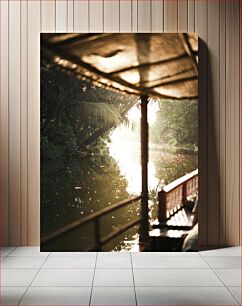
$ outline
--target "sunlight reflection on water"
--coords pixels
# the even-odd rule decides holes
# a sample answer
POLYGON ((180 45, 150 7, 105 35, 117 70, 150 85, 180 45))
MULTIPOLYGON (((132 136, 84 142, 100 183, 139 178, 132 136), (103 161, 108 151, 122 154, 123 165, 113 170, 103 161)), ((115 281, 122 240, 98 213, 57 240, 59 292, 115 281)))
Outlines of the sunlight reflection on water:
MULTIPOLYGON (((122 176, 124 176, 127 182, 127 192, 133 194, 141 194, 141 167, 140 144, 140 110, 138 106, 133 106, 127 114, 128 124, 124 123, 118 127, 112 132, 110 136, 109 151, 110 155, 116 160, 119 166, 120 170, 122 176)), ((156 189, 159 182, 159 180, 156 176, 156 171, 154 163, 151 159, 148 164, 148 186, 150 190, 156 189)), ((148 122, 150 126, 154 124, 156 120, 156 114, 159 109, 158 104, 150 100, 148 108, 148 122)))

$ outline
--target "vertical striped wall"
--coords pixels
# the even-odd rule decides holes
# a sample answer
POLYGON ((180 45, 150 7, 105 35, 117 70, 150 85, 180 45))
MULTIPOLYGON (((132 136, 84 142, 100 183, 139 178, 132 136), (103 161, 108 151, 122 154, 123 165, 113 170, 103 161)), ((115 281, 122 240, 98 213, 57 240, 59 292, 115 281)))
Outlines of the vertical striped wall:
POLYGON ((238 245, 240 241, 240 196, 239 192, 240 126, 240 16, 239 0, 227 1, 191 0, 43 0, 1 0, 1 154, 1 192, 2 240, 5 245, 38 245, 39 241, 40 155, 40 118, 39 83, 40 49, 39 32, 196 32, 200 35, 199 90, 199 149, 200 192, 199 215, 199 236, 201 246, 211 246, 238 245))

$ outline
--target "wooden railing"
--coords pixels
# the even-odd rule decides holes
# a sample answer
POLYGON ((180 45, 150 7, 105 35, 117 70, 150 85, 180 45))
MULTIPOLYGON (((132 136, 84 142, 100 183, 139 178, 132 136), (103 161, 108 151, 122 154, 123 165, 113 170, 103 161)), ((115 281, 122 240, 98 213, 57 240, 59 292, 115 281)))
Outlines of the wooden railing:
POLYGON ((164 223, 179 210, 188 202, 187 198, 196 194, 198 189, 198 170, 196 170, 180 178, 165 186, 164 186, 162 190, 158 192, 159 208, 159 214, 158 218, 160 225, 164 223))
POLYGON ((126 224, 117 230, 112 232, 108 235, 106 237, 102 238, 100 234, 100 218, 118 209, 138 201, 142 198, 140 194, 140 196, 126 200, 120 202, 115 204, 111 205, 83 218, 81 218, 69 224, 62 227, 62 228, 55 231, 45 237, 41 241, 41 245, 46 245, 62 237, 67 234, 76 230, 90 222, 93 222, 95 239, 94 245, 90 247, 87 251, 102 251, 102 246, 108 242, 121 234, 132 227, 142 222, 142 217, 137 218, 134 220, 126 224))

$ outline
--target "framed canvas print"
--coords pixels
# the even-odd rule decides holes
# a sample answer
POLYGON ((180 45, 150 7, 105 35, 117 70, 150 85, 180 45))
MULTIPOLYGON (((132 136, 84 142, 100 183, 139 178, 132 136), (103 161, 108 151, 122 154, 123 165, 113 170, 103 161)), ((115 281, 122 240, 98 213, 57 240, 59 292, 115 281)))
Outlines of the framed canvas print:
POLYGON ((198 208, 199 204, 198 183, 198 36, 194 33, 134 33, 61 33, 55 34, 41 33, 41 235, 41 251, 164 251, 196 251, 198 236, 198 208))

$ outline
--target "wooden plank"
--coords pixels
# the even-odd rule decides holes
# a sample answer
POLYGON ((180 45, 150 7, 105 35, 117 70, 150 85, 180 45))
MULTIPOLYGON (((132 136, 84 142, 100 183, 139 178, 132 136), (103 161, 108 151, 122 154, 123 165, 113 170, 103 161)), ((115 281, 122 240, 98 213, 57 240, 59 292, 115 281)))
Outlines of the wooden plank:
POLYGON ((184 32, 182 33, 188 32, 188 4, 189 0, 179 0, 178 3, 178 32, 184 32))
POLYGON ((131 16, 132 12, 132 1, 130 0, 124 0, 120 1, 120 32, 131 32, 132 26, 132 20, 131 16))
POLYGON ((45 33, 46 32, 55 32, 56 28, 56 1, 54 0, 51 1, 41 0, 41 32, 45 33))
POLYGON ((8 1, 0 1, 1 8, 1 12, 0 16, 1 22, 1 51, 0 55, 1 67, 0 71, 1 75, 0 93, 1 97, 0 126, 1 137, 0 139, 1 151, 0 155, 1 161, 0 168, 1 166, 1 215, 2 219, 1 226, 1 241, 3 245, 8 245, 8 217, 9 217, 8 213, 9 201, 8 197, 9 181, 9 141, 9 133, 8 126, 9 122, 8 117, 9 97, 8 88, 9 72, 8 61, 9 57, 8 52, 8 39, 9 41, 8 32, 8 1))
POLYGON ((199 247, 207 246, 208 238, 208 226, 207 217, 208 213, 207 198, 207 192, 208 194, 207 186, 208 182, 207 167, 208 162, 207 159, 207 115, 207 61, 207 53, 208 53, 206 44, 207 40, 207 1, 195 1, 195 32, 197 32, 200 38, 199 41, 199 105, 199 131, 198 135, 199 141, 199 204, 198 208, 199 236, 199 247))
POLYGON ((138 1, 136 0, 132 0, 132 7, 131 24, 132 32, 137 32, 138 30, 138 1))
POLYGON ((178 32, 178 0, 164 0, 164 32, 174 32, 172 33, 178 32))
POLYGON ((152 8, 151 17, 152 15, 151 22, 151 31, 154 32, 163 32, 164 30, 164 1, 162 0, 156 1, 158 0, 152 0, 152 8))
POLYGON ((220 165, 219 167, 220 171, 220 246, 226 246, 226 124, 225 126, 226 118, 226 43, 226 28, 225 30, 226 23, 226 19, 225 0, 221 0, 220 3, 220 55, 219 53, 220 61, 220 66, 219 64, 220 74, 219 78, 220 82, 220 120, 219 118, 220 124, 220 159, 219 157, 220 165))
POLYGON ((152 1, 150 0, 139 0, 137 6, 138 4, 138 20, 137 31, 141 33, 147 32, 151 32, 151 7, 152 1))
POLYGON ((188 0, 188 33, 192 33, 195 32, 195 0, 188 0))
POLYGON ((69 0, 57 0, 56 3, 56 32, 60 32, 63 33, 67 32, 68 24, 68 20, 67 1, 69 0))
POLYGON ((119 32, 120 30, 120 13, 119 9, 120 9, 119 5, 119 1, 115 0, 104 0, 104 32, 119 32))
POLYGON ((21 96, 20 98, 21 102, 20 107, 21 123, 20 132, 21 150, 21 159, 20 163, 21 167, 21 178, 20 182, 21 186, 21 245, 27 245, 28 230, 27 226, 28 222, 27 222, 28 194, 28 181, 27 177, 28 171, 28 150, 27 127, 28 112, 27 109, 27 48, 27 37, 28 33, 27 24, 27 0, 23 0, 21 3, 21 27, 20 31, 21 39, 21 47, 20 70, 20 76, 21 96))
POLYGON ((97 33, 102 32, 104 31, 103 10, 103 5, 104 5, 102 0, 92 0, 94 1, 90 1, 90 32, 97 33))
POLYGON ((89 3, 87 0, 83 0, 79 1, 80 0, 74 0, 74 27, 73 31, 76 32, 89 32, 89 3))
POLYGON ((20 245, 20 179, 20 94, 21 96, 20 87, 20 2, 14 1, 9 1, 9 245, 20 245))
POLYGON ((208 246, 219 246, 220 228, 220 212, 219 179, 220 174, 219 167, 219 150, 220 142, 219 144, 220 134, 220 110, 219 87, 219 2, 215 1, 208 1, 208 44, 209 48, 208 59, 208 112, 208 179, 209 177, 208 186, 208 229, 208 246))
POLYGON ((68 27, 67 25, 68 31, 69 32, 73 32, 74 28, 74 7, 73 0, 68 0, 67 3, 67 19, 68 27))
POLYGON ((39 88, 40 80, 40 54, 39 35, 41 27, 40 26, 41 21, 40 16, 40 1, 37 0, 28 2, 28 245, 39 245, 40 237, 40 100, 39 102, 40 96, 39 88))
POLYGON ((226 246, 239 245, 240 239, 239 234, 240 226, 239 183, 240 176, 239 173, 239 143, 240 145, 239 130, 240 92, 240 52, 240 33, 239 14, 240 10, 239 5, 239 1, 230 1, 226 3, 226 246))

